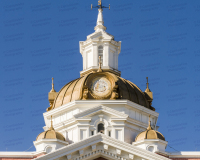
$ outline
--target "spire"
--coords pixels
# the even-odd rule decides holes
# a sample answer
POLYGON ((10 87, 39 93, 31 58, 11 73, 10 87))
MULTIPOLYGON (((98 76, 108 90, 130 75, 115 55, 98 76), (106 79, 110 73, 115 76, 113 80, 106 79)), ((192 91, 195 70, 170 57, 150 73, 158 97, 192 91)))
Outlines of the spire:
POLYGON ((149 114, 149 119, 148 124, 149 122, 147 130, 152 130, 150 118, 150 116, 149 114))
POLYGON ((53 82, 54 78, 52 76, 52 88, 50 92, 56 92, 54 88, 54 83, 53 82))
POLYGON ((99 13, 98 14, 96 26, 94 29, 96 31, 105 31, 106 29, 105 25, 104 27, 103 13, 102 15, 103 9, 100 7, 98 10, 99 13))
POLYGON ((147 86, 145 92, 151 92, 149 88, 148 77, 146 77, 147 81, 146 85, 147 83, 147 86))
POLYGON ((51 128, 50 126, 49 130, 54 130, 53 125, 52 118, 52 114, 51 116, 51 128))
MULTIPOLYGON (((104 8, 109 8, 110 11, 110 5, 109 3, 109 7, 102 6, 102 1, 100 0, 98 0, 98 6, 97 6, 93 8, 98 8, 99 13, 98 14, 96 27, 93 29, 96 31, 105 31, 106 29, 106 27, 104 26, 103 13, 102 15, 103 9, 104 8)), ((92 10, 93 6, 91 3, 91 8, 92 10)))

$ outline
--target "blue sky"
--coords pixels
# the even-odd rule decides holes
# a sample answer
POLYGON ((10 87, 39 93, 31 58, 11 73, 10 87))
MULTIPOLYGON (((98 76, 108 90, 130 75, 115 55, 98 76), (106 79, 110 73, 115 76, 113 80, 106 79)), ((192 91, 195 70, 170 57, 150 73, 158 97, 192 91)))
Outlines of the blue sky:
MULTIPOLYGON (((79 41, 86 41, 86 36, 94 32, 94 26, 96 25, 97 9, 90 10, 90 4, 97 5, 97 0, 77 1, 79 0, 61 0, 57 1, 49 0, 8 0, 1 0, 0 3, 0 29, 1 33, 0 40, 1 61, 0 66, 0 71, 1 75, 0 82, 0 99, 1 103, 0 122, 0 151, 24 151, 31 147, 38 134, 43 131, 42 127, 44 126, 43 112, 49 107, 48 94, 51 88, 51 77, 54 77, 55 88, 57 92, 67 83, 72 80, 79 77, 79 73, 82 69, 82 57, 79 51, 79 41)), ((194 0, 190 1, 184 0, 150 0, 145 0, 141 1, 131 0, 121 1, 117 0, 104 0, 103 5, 111 4, 111 10, 104 9, 103 13, 104 19, 104 23, 107 28, 107 32, 115 36, 115 41, 122 41, 122 49, 119 58, 119 69, 122 73, 122 77, 131 81, 144 91, 146 86, 146 77, 149 77, 149 86, 154 95, 153 105, 160 114, 158 122, 159 130, 166 138, 169 145, 178 151, 200 151, 200 108, 199 104, 200 100, 200 44, 200 0, 194 0)), ((168 147, 166 151, 176 151, 168 147)), ((30 151, 36 150, 33 145, 30 151)))

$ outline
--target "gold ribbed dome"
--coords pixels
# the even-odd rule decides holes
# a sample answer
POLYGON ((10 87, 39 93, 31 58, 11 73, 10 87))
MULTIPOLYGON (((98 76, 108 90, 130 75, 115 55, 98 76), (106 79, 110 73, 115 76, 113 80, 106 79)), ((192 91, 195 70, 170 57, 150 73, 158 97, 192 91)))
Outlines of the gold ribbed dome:
POLYGON ((65 140, 64 136, 60 133, 55 131, 52 125, 52 120, 51 122, 51 126, 48 130, 41 133, 37 136, 36 141, 40 140, 41 139, 58 139, 64 141, 65 141, 65 140))
POLYGON ((164 140, 165 142, 165 137, 159 132, 152 129, 150 122, 151 123, 149 120, 149 125, 146 131, 144 131, 138 134, 136 138, 135 137, 135 142, 146 139, 157 139, 164 140))
POLYGON ((75 100, 83 100, 102 99, 126 99, 136 103, 150 109, 155 110, 150 104, 152 100, 133 83, 119 76, 109 72, 97 72, 95 73, 90 73, 85 75, 66 84, 58 93, 53 103, 53 106, 48 110, 54 109, 75 100), (103 83, 107 85, 107 86, 103 86, 106 90, 106 87, 107 87, 105 94, 101 94, 99 93, 104 89, 102 88, 98 90, 99 94, 95 94, 93 88, 97 80, 100 79, 101 83, 103 83))

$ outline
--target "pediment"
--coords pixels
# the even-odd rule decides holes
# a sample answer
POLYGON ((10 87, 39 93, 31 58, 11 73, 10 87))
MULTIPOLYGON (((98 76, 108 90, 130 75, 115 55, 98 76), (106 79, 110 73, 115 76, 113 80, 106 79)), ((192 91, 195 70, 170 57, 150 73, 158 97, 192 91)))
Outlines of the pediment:
POLYGON ((126 159, 147 160, 170 160, 167 158, 159 155, 145 150, 132 145, 107 136, 103 134, 99 133, 99 134, 90 137, 84 140, 78 142, 59 149, 53 152, 51 152, 43 156, 36 158, 36 160, 47 160, 45 159, 51 160, 55 159, 60 160, 75 160, 73 159, 81 160, 79 159, 86 160, 92 160, 100 157, 111 160, 121 159, 125 160, 126 159))
POLYGON ((100 39, 108 41, 114 40, 114 36, 111 35, 104 31, 98 31, 96 32, 95 32, 87 36, 87 40, 91 39, 92 40, 99 40, 100 39))
POLYGON ((102 105, 98 106, 97 106, 86 110, 75 115, 74 116, 76 119, 81 118, 88 118, 92 117, 96 115, 105 114, 110 116, 108 117, 115 118, 120 118, 124 119, 128 118, 128 115, 118 111, 102 105))

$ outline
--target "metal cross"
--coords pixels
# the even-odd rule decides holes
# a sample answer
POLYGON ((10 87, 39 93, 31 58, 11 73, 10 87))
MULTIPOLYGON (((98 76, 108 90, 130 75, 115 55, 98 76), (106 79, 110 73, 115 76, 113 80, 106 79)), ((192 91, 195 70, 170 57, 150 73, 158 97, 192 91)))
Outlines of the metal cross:
POLYGON ((98 6, 93 7, 93 5, 91 3, 91 11, 92 9, 93 8, 99 8, 100 9, 105 8, 109 8, 110 11, 110 5, 109 3, 109 7, 102 6, 102 1, 100 0, 98 0, 98 6))

